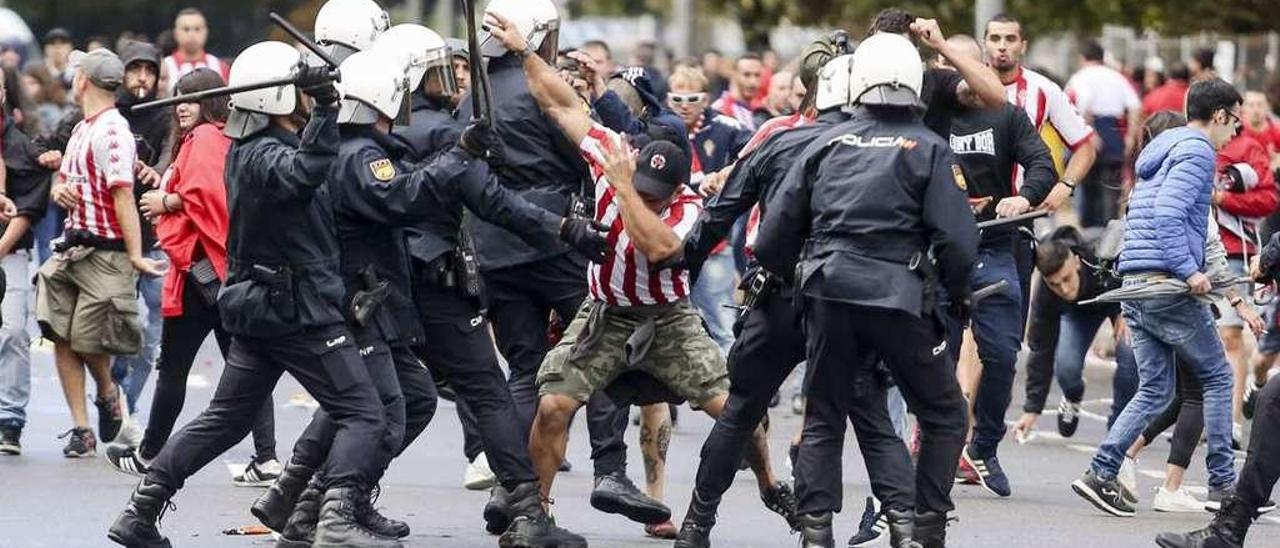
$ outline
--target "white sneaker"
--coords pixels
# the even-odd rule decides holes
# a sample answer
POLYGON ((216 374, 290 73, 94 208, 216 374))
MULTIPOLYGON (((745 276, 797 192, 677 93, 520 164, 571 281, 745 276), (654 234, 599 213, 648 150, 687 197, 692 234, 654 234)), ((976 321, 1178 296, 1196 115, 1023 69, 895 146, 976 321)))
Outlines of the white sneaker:
POLYGON ((116 438, 113 442, 133 448, 137 449, 144 437, 144 432, 143 428, 130 418, 126 420, 116 438))
POLYGON ((1162 486, 1157 489, 1152 506, 1154 511, 1160 512, 1183 513, 1200 513, 1204 512, 1205 506, 1203 502, 1198 500, 1183 489, 1171 492, 1162 486))
POLYGON ((255 456, 246 467, 243 473, 232 477, 233 484, 240 487, 270 487, 279 477, 283 469, 278 460, 274 459, 261 463, 257 462, 255 456))
POLYGON ((483 491, 492 488, 496 483, 496 477, 490 467, 485 455, 482 451, 466 468, 464 476, 464 487, 469 490, 483 491))
POLYGON ((1138 490, 1136 475, 1136 471, 1138 467, 1138 463, 1136 458, 1126 456, 1123 461, 1117 476, 1117 480, 1127 491, 1125 494, 1131 504, 1138 504, 1137 496, 1138 490))

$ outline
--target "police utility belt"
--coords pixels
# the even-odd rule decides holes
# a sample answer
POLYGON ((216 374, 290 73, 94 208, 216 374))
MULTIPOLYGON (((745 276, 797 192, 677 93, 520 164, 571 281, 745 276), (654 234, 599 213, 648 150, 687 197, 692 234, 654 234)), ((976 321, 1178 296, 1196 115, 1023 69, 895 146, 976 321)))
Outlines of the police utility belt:
POLYGON ((465 241, 454 250, 443 254, 427 263, 423 268, 423 274, 426 282, 441 288, 456 290, 459 295, 465 298, 479 299, 483 293, 483 287, 476 254, 468 241, 465 241))

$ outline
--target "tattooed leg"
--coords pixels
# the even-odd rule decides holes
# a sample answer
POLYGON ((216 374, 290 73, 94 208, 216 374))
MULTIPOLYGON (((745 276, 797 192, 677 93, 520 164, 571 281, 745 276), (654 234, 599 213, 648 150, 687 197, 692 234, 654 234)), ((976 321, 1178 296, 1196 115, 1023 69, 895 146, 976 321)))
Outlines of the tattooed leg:
POLYGON ((667 404, 661 403, 642 407, 642 421, 640 438, 646 474, 646 489, 649 496, 661 502, 664 498, 665 468, 672 427, 670 412, 667 404))

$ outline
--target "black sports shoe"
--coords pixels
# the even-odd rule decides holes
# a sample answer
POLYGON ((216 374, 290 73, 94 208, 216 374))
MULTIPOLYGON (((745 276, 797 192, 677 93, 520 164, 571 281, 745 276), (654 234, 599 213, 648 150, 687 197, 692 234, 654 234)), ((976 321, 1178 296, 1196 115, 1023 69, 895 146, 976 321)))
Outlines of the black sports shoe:
POLYGON ((118 388, 105 395, 100 394, 94 403, 98 412, 99 434, 101 442, 106 443, 113 441, 120 431, 123 425, 123 403, 118 388))
POLYGON ((1217 488, 1209 487, 1204 506, 1206 511, 1212 512, 1216 512, 1220 509, 1222 502, 1225 498, 1233 493, 1233 487, 1221 488, 1217 488))
POLYGON ((856 533, 849 540, 847 545, 851 548, 860 548, 871 545, 879 541, 885 535, 887 526, 884 516, 879 511, 875 497, 866 497, 866 506, 860 520, 859 527, 856 533))
POLYGON ((602 512, 622 515, 633 521, 643 524, 660 523, 671 519, 671 511, 667 506, 640 491, 622 470, 611 474, 595 477, 595 486, 590 497, 590 503, 592 507, 602 512))
POLYGON ((1124 489, 1115 478, 1108 480, 1103 480, 1097 477, 1091 469, 1071 484, 1073 491, 1100 510, 1118 517, 1133 517, 1135 513, 1134 507, 1126 500, 1123 494, 1124 489))
POLYGON ((996 455, 977 455, 971 446, 967 446, 962 455, 965 462, 976 472, 980 485, 989 492, 1001 497, 1011 497, 1011 486, 1007 476, 1004 472, 996 455))
POLYGON ((1070 402, 1064 399, 1058 407, 1057 426, 1059 434, 1065 438, 1071 438, 1076 432, 1079 424, 1080 406, 1079 402, 1070 402))
POLYGON ((96 452, 96 442, 92 429, 83 427, 75 427, 58 436, 59 439, 70 438, 63 450, 64 456, 68 458, 82 458, 93 457, 96 452))
POLYGON ((141 458, 136 449, 123 445, 113 443, 108 445, 106 449, 106 459, 115 469, 126 474, 139 477, 145 476, 149 470, 149 463, 141 458))
POLYGON ((761 493, 761 500, 768 509, 782 516, 793 530, 797 529, 799 525, 797 513, 798 500, 791 488, 788 484, 780 482, 767 490, 761 493))
POLYGON ((21 445, 20 440, 22 428, 17 426, 0 426, 0 455, 21 455, 21 445))

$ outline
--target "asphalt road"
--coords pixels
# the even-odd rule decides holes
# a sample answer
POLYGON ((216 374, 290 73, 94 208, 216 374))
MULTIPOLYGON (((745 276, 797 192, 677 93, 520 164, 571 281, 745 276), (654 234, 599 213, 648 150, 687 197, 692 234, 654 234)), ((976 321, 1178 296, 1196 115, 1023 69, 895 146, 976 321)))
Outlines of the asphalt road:
MULTIPOLYGON (((1208 521, 1209 514, 1160 514, 1150 511, 1150 495, 1160 481, 1168 443, 1158 442, 1142 457, 1140 479, 1143 504, 1136 519, 1105 517, 1071 493, 1069 485, 1085 468, 1105 428, 1100 416, 1087 416, 1075 437, 1065 441, 1055 435, 1052 416, 1043 417, 1039 437, 1023 445, 1008 440, 1000 453, 1015 490, 1011 498, 1001 500, 976 487, 957 486, 954 493, 960 520, 949 529, 950 547, 1049 547, 1125 548, 1155 545, 1152 539, 1158 531, 1197 528, 1208 521)), ((104 533, 125 502, 136 480, 113 470, 102 458, 71 460, 61 457, 62 441, 54 437, 70 425, 48 350, 34 350, 33 391, 22 457, 0 457, 0 548, 70 548, 111 546, 104 533)), ((414 531, 405 546, 451 548, 496 546, 496 539, 484 533, 480 513, 488 494, 461 488, 464 465, 459 424, 451 404, 443 401, 435 420, 422 437, 391 466, 379 502, 388 515, 406 519, 414 531)), ((274 545, 269 537, 228 536, 222 530, 254 523, 247 510, 258 490, 232 486, 228 464, 245 463, 253 451, 247 439, 195 476, 175 499, 177 510, 165 515, 162 529, 178 547, 257 547, 274 545)), ((583 423, 577 422, 569 446, 569 460, 577 467, 557 480, 554 512, 560 524, 586 536, 594 547, 669 547, 669 542, 644 538, 640 525, 590 509, 587 499, 591 485, 588 439, 583 423)), ((725 498, 713 537, 714 546, 742 548, 795 546, 797 542, 781 520, 760 505, 749 473, 743 472, 725 498)), ((687 504, 701 443, 711 426, 710 420, 685 408, 670 445, 667 492, 677 523, 687 504)), ((837 539, 852 535, 868 489, 865 471, 850 440, 845 462, 845 512, 837 517, 837 539)), ((295 405, 303 391, 288 377, 276 389, 278 440, 283 455, 307 421, 309 409, 295 405)), ((211 395, 220 367, 207 346, 195 370, 181 424, 200 412, 211 395)), ((786 474, 786 445, 801 423, 785 405, 773 410, 772 453, 780 474, 786 474)), ((1253 529, 1246 545, 1255 548, 1280 548, 1280 519, 1265 516, 1253 529)), ((1099 414, 1107 412, 1107 371, 1091 368, 1087 410, 1099 414)), ((638 481, 644 478, 635 428, 630 433, 630 474, 638 481)), ((1203 496, 1204 467, 1198 459, 1187 475, 1193 491, 1203 496)), ((1021 378, 1008 419, 1014 420, 1021 398, 1021 378)), ((149 405, 150 386, 141 408, 149 405)))

